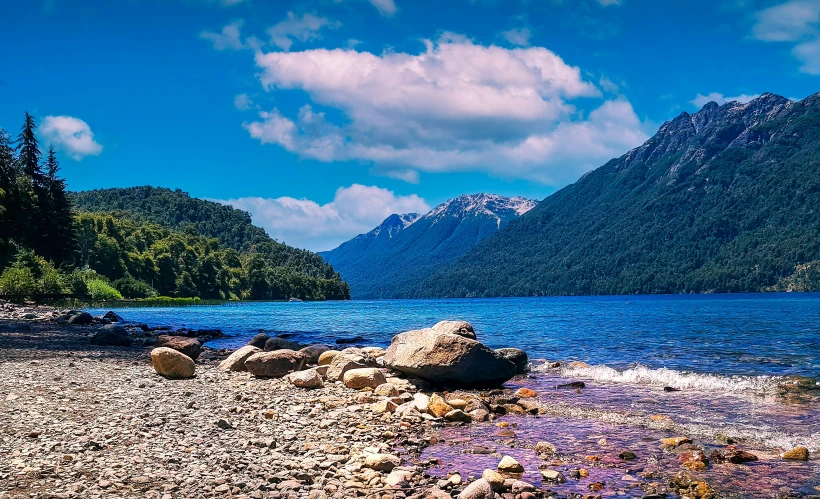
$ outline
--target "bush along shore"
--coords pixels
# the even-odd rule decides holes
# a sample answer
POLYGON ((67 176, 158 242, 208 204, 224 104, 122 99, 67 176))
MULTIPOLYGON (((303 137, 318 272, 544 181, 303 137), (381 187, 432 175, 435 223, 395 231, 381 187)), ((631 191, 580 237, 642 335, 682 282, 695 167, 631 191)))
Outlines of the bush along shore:
MULTIPOLYGON (((112 311, 98 318, 85 312, 0 304, 0 456, 0 497, 146 497, 168 499, 179 497, 292 498, 519 499, 566 496, 549 490, 568 479, 550 466, 557 449, 546 441, 530 445, 544 460, 538 486, 520 480, 523 466, 510 456, 498 456, 498 465, 476 478, 453 470, 443 479, 428 472, 440 462, 434 457, 421 458, 424 449, 437 442, 440 429, 492 420, 505 414, 546 415, 538 393, 526 387, 513 391, 500 386, 529 368, 526 353, 518 349, 491 350, 478 341, 470 323, 446 320, 426 329, 398 334, 389 347, 354 347, 336 350, 324 345, 299 345, 283 338, 260 334, 234 352, 207 348, 203 343, 222 334, 214 330, 188 331, 129 324, 112 311)), ((662 498, 668 493, 693 498, 717 497, 711 487, 685 471, 640 484, 645 498, 662 498)), ((709 460, 689 439, 682 437, 661 442, 668 452, 683 451, 695 471, 709 460)), ((719 458, 742 463, 757 457, 732 446, 719 458)), ((783 458, 807 460, 806 449, 795 449, 783 458)), ((625 449, 619 459, 634 460, 636 455, 625 449)))

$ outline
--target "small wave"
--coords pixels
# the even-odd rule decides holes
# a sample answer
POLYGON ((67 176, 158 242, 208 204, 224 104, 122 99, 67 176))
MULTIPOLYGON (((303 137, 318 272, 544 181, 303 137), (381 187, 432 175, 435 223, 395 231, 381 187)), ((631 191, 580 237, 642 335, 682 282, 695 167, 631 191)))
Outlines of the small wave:
MULTIPOLYGON (((790 382, 790 378, 779 376, 726 376, 688 372, 683 372, 665 368, 654 369, 649 367, 640 365, 624 370, 617 370, 605 365, 587 366, 567 365, 560 368, 561 377, 593 379, 600 382, 665 387, 670 387, 681 390, 697 390, 711 392, 740 393, 752 393, 767 394, 779 391, 790 382)), ((542 367, 537 369, 544 371, 550 369, 542 367)), ((801 384, 806 387, 806 381, 801 384)))

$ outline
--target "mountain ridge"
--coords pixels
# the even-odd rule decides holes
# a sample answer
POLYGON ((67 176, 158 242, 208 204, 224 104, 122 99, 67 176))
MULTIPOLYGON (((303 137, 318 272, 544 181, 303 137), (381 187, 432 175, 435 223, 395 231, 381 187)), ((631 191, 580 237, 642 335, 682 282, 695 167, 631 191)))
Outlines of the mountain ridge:
POLYGON ((318 253, 336 268, 351 287, 351 295, 356 298, 390 298, 414 280, 427 275, 433 269, 461 255, 480 241, 498 230, 511 220, 535 206, 536 202, 520 197, 509 198, 490 194, 462 195, 440 204, 424 215, 413 214, 391 215, 370 232, 356 236, 333 250, 318 253))
POLYGON ((683 113, 662 125, 656 134, 640 146, 609 162, 541 201, 539 205, 405 293, 405 297, 442 297, 733 292, 775 289, 801 266, 820 259, 820 220, 815 209, 820 199, 820 93, 796 102, 768 92, 747 103, 708 104, 695 114, 683 113))

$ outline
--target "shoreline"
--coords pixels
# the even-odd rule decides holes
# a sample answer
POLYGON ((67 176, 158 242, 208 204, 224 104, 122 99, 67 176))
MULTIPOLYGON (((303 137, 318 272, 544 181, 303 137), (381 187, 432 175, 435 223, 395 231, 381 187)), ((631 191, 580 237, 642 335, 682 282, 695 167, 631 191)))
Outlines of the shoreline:
MULTIPOLYGON (((38 306, 35 319, 9 318, 0 321, 0 456, 9 457, 0 461, 0 496, 17 497, 190 497, 293 498, 368 497, 420 499, 454 497, 481 477, 480 471, 441 468, 436 453, 449 446, 465 445, 464 433, 491 431, 512 435, 513 447, 533 452, 540 443, 515 439, 518 426, 538 421, 540 416, 513 416, 483 423, 451 423, 438 418, 399 418, 389 412, 377 413, 371 409, 379 399, 368 392, 349 389, 339 383, 327 383, 321 388, 310 390, 295 387, 285 379, 258 379, 245 372, 224 372, 217 366, 231 351, 203 348, 193 380, 168 380, 154 373, 149 354, 158 333, 168 333, 165 329, 140 328, 132 347, 91 346, 89 338, 100 325, 76 326, 55 324, 56 310, 38 306), (402 460, 394 472, 364 467, 367 454, 391 454, 402 460)), ((641 497, 658 497, 677 488, 674 474, 664 469, 642 479, 641 497)), ((503 498, 570 497, 563 493, 551 494, 547 480, 512 492, 518 474, 509 474, 503 498)), ((555 455, 542 457, 534 470, 527 461, 527 473, 561 466, 555 455)), ((447 398, 485 396, 488 390, 460 390, 454 393, 438 392, 447 398)), ((600 464, 599 477, 619 468, 622 463, 600 464)), ((549 418, 561 417, 553 410, 542 406, 535 411, 549 418)), ((565 454, 567 470, 585 468, 565 454)), ((496 390, 496 397, 511 398, 514 390, 496 390)), ((527 385, 527 375, 512 379, 514 386, 527 385)), ((493 451, 491 456, 496 463, 502 456, 493 451)), ((714 493, 698 497, 723 497, 714 493)))

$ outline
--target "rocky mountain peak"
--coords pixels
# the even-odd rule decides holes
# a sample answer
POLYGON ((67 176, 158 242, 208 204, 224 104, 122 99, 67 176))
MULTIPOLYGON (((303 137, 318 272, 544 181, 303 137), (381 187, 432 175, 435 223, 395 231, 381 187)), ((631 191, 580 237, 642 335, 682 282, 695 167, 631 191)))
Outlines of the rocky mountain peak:
POLYGON ((435 218, 443 216, 452 216, 460 218, 471 216, 489 216, 499 219, 522 215, 534 207, 538 202, 521 197, 507 197, 491 194, 479 193, 468 195, 462 195, 447 201, 438 206, 425 216, 425 218, 435 218))

